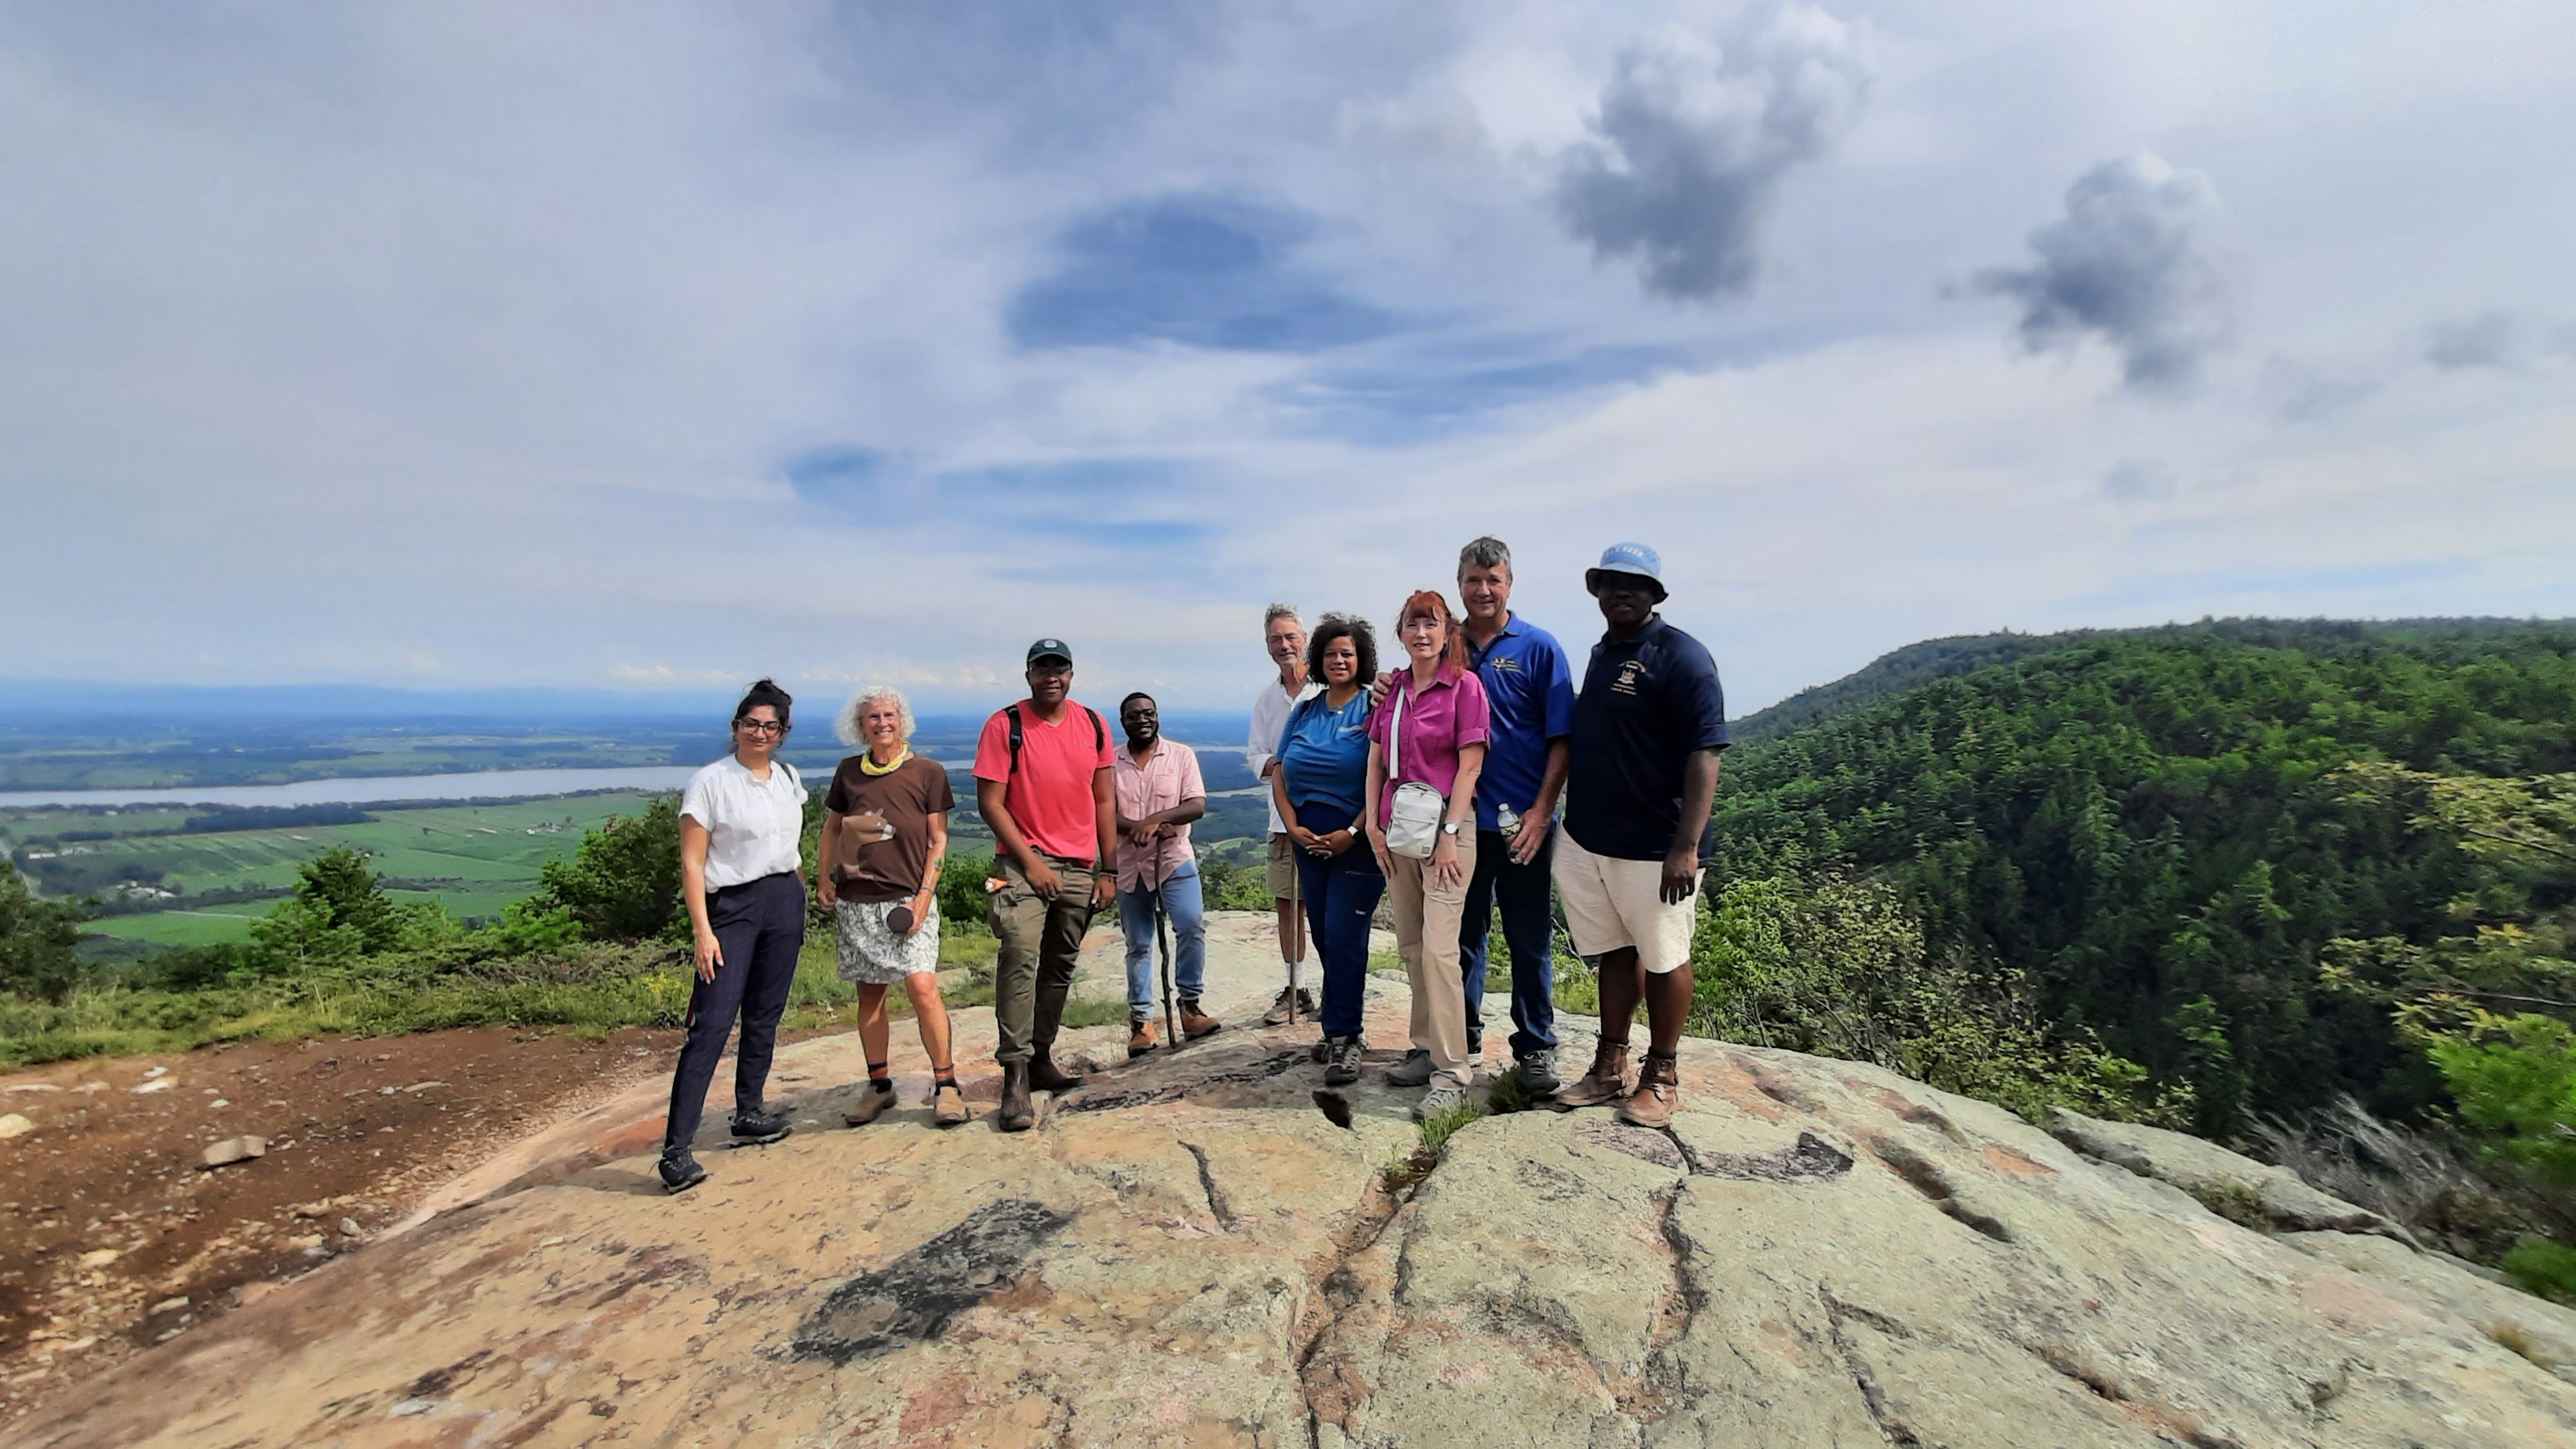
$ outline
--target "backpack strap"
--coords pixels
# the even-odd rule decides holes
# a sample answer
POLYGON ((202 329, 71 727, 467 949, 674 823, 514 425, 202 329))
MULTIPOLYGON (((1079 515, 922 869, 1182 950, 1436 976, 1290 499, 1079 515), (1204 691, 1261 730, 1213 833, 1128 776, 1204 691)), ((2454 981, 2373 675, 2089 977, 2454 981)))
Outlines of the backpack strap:
MULTIPOLYGON (((1007 722, 1010 765, 1009 774, 1014 777, 1018 773, 1023 737, 1023 722, 1017 702, 1005 707, 1007 722)), ((1099 713, 1087 706, 1082 706, 1094 732, 1095 752, 1104 751, 1108 748, 1104 721, 1099 713)))

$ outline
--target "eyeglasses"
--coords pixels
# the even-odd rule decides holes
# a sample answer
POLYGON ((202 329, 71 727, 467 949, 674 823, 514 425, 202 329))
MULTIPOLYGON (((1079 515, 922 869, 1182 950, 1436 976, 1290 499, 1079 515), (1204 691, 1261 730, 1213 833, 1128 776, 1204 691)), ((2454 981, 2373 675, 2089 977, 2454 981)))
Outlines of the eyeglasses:
POLYGON ((782 722, 745 719, 736 722, 737 729, 749 733, 763 735, 783 735, 788 727, 782 722))

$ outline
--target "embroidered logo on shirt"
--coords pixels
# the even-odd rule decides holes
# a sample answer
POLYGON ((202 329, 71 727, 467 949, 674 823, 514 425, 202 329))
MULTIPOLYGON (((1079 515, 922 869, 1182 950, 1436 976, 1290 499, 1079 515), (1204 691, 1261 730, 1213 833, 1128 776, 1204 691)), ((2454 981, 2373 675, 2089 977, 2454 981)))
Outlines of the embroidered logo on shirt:
POLYGON ((1517 658, 1507 656, 1500 658, 1490 658, 1484 662, 1490 667, 1499 671, 1521 673, 1521 666, 1517 658))
POLYGON ((1633 695, 1638 692, 1637 687, 1644 675, 1642 661, 1631 659, 1621 663, 1609 687, 1615 692, 1633 695))

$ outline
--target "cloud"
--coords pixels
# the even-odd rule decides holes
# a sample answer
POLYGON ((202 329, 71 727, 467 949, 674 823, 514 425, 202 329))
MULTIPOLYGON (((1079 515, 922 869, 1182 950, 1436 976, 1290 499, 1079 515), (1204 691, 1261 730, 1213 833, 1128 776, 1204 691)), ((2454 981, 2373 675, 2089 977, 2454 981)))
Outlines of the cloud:
POLYGON ((2221 210, 2209 177, 2144 152, 2100 163, 2078 179, 2067 193, 2065 215, 2029 234, 2038 261, 2031 267, 1989 269, 1972 279, 1972 290, 2013 299, 2022 308, 2017 328, 2022 345, 2031 352, 2072 349, 2090 334, 2121 352, 2125 382, 2134 389, 2169 392, 2192 384, 2207 356, 2225 345, 2233 329, 2230 308, 2216 267, 2205 252, 2205 236, 2221 210))
POLYGON ((1760 232, 1785 177, 1795 168, 1821 159, 1852 126, 1868 94, 1869 78, 1860 31, 1820 10, 1796 7, 1724 47, 1684 31, 1668 31, 1622 53, 1590 127, 1597 139, 1569 149, 1557 177, 1557 206, 1567 227, 1602 259, 1637 257, 1641 284, 1649 293, 1678 300, 1705 300, 1750 289, 1760 269, 1760 232))
POLYGON ((1386 335, 1402 325, 1397 317, 1296 269, 1289 257, 1314 231, 1312 220, 1293 211, 1210 197, 1173 196, 1123 205, 1068 227, 1058 240, 1063 266, 1020 292, 1010 304, 1007 322, 1012 338, 1026 348, 1055 348, 1169 342, 1214 349, 1296 353, 1316 351, 1386 335))
POLYGON ((2529 363, 2536 348, 2524 321, 2499 309, 2472 316, 2438 321, 2425 331, 2421 357, 2434 366, 2445 371, 2474 368, 2510 369, 2529 363))
POLYGON ((2124 459, 2107 472, 2101 481, 2102 491, 2113 500, 2122 503, 2142 503, 2170 499, 2178 489, 2174 469, 2161 460, 2153 457, 2124 459))

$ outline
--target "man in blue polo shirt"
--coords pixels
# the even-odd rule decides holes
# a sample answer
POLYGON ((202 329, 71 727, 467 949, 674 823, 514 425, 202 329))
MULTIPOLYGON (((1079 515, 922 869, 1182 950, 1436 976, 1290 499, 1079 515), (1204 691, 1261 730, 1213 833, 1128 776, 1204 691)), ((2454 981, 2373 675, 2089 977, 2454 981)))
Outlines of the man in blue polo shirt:
POLYGON ((1484 978, 1490 922, 1498 906, 1511 963, 1511 1046, 1523 1088, 1533 1097, 1549 1097, 1558 1091, 1553 1027, 1551 874, 1555 849, 1554 815, 1568 767, 1568 742, 1575 702, 1567 660, 1555 637, 1509 611, 1512 571, 1508 545, 1487 535, 1464 546, 1457 565, 1468 657, 1484 685, 1490 716, 1488 748, 1476 792, 1478 847, 1460 926, 1469 1056, 1481 1050, 1484 978))
POLYGON ((1597 965, 1601 1006, 1599 1043, 1591 1070, 1558 1098, 1570 1106, 1598 1105, 1625 1098, 1620 1117, 1644 1126, 1664 1126, 1678 1101, 1675 1050, 1693 998, 1689 955, 1703 865, 1713 846, 1710 816, 1727 729, 1717 671, 1707 648, 1654 612, 1666 595, 1654 549, 1624 542, 1611 546, 1585 578, 1608 628, 1591 655, 1573 719, 1565 836, 1553 866, 1576 952, 1597 965), (1627 1037, 1641 997, 1647 1008, 1652 1042, 1641 1070, 1630 1079, 1627 1037))

